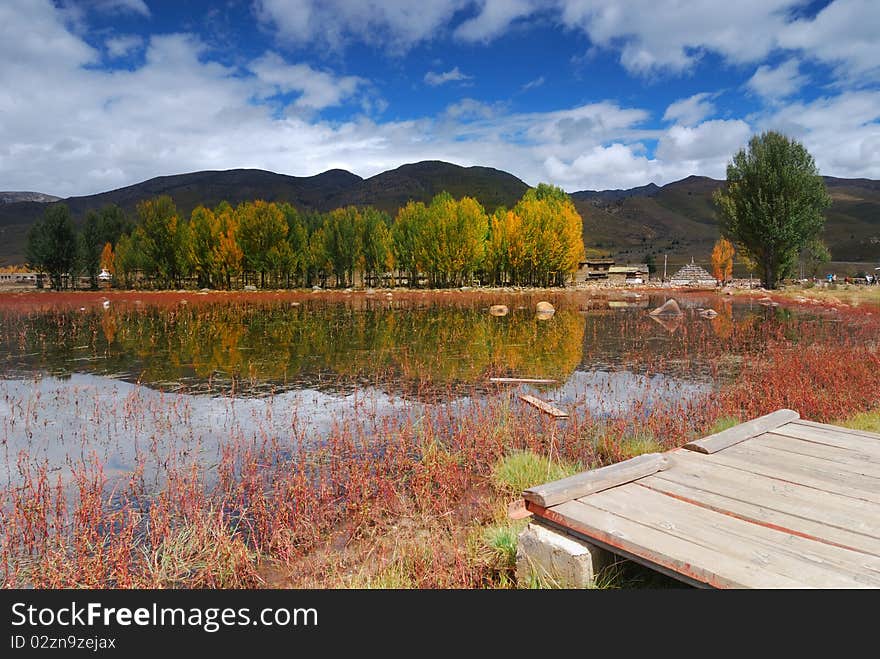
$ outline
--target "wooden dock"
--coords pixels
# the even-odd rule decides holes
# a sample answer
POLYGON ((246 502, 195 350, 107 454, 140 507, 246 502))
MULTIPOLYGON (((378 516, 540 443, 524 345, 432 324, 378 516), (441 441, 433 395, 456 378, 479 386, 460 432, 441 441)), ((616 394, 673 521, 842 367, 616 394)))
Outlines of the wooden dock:
POLYGON ((723 588, 880 588, 880 435, 802 420, 794 410, 780 410, 663 454, 650 454, 524 491, 527 508, 539 522, 693 585, 723 588))

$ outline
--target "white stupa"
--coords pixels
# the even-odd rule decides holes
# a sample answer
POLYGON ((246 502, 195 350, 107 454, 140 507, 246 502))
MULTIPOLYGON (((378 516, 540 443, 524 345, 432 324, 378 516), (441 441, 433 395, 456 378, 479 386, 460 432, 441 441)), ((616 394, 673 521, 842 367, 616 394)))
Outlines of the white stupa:
POLYGON ((683 287, 714 288, 718 285, 718 281, 708 272, 703 268, 695 264, 692 256, 691 263, 684 266, 673 275, 669 281, 670 285, 676 287, 683 287))

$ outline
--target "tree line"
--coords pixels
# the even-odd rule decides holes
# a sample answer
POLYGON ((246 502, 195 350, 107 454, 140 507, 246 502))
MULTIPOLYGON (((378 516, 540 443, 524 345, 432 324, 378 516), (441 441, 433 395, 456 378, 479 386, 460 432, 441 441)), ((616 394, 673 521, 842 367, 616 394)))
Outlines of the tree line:
POLYGON ((479 282, 496 285, 562 285, 584 258, 583 221, 567 194, 560 188, 544 184, 529 190, 512 209, 500 208, 490 215, 473 197, 456 199, 444 191, 427 203, 410 201, 393 217, 372 207, 347 206, 324 213, 298 209, 291 204, 261 201, 243 202, 234 207, 225 201, 212 208, 200 205, 186 218, 181 216, 169 195, 139 202, 133 219, 116 206, 90 212, 77 232, 65 204, 50 206, 28 235, 27 259, 30 266, 49 275, 53 287, 58 288, 75 276, 88 276, 92 287, 97 287, 97 270, 104 268, 114 275, 116 285, 170 288, 193 284, 201 288, 229 289, 251 284, 258 287, 348 286, 406 282, 410 286, 449 287, 479 282))

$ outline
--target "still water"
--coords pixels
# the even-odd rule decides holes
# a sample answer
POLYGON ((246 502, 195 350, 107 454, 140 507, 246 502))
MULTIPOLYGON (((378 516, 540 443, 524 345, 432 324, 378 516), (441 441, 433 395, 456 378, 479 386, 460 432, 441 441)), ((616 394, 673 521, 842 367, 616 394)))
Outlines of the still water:
POLYGON ((161 298, 144 295, 74 298, 74 304, 0 305, 0 478, 12 484, 21 477, 22 461, 45 464, 61 473, 73 463, 98 459, 109 474, 131 471, 138 455, 149 454, 154 473, 176 460, 197 459, 209 468, 229 440, 317 442, 341 423, 355 423, 364 434, 388 417, 418 417, 440 405, 455 411, 511 389, 491 382, 490 377, 549 378, 556 383, 542 386, 516 385, 516 392, 534 393, 571 412, 602 416, 647 409, 659 401, 696 397, 734 378, 746 353, 777 327, 791 321, 792 313, 714 295, 675 295, 684 310, 681 317, 658 319, 647 313, 667 300, 669 295, 641 293, 595 296, 582 293, 354 295, 199 296, 195 294, 161 298), (540 318, 533 309, 540 299, 550 300, 557 310, 550 318, 540 318), (507 304, 508 314, 498 317, 487 312, 490 304, 507 304), (705 318, 702 309, 713 309, 715 317, 705 318))

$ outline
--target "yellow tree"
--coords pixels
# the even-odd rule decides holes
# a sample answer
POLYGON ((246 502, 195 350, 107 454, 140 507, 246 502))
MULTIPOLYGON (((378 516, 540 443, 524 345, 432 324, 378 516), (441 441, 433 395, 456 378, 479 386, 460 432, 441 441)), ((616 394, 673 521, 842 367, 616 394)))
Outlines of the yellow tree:
POLYGON ((732 279, 734 248, 732 243, 722 236, 716 243, 711 254, 711 261, 713 272, 713 276, 722 284, 732 279))
POLYGON ((108 241, 104 246, 100 258, 100 267, 111 274, 115 274, 115 255, 113 249, 113 245, 108 241))
POLYGON ((528 190, 513 211, 522 218, 522 237, 528 272, 523 274, 530 283, 545 285, 552 283, 562 284, 565 276, 575 271, 584 257, 583 232, 583 221, 567 194, 560 188, 540 183, 537 188, 528 190))
POLYGON ((218 238, 217 242, 214 246, 211 261, 213 269, 212 278, 217 281, 225 284, 226 289, 231 288, 231 278, 240 274, 243 257, 243 253, 237 239, 238 227, 235 214, 229 205, 224 203, 219 206, 213 214, 217 224, 218 238))

